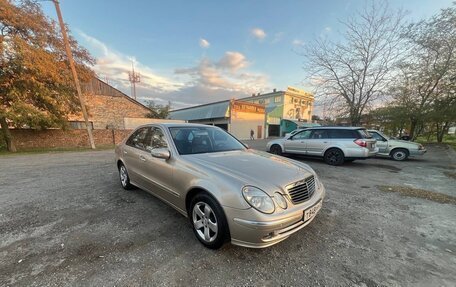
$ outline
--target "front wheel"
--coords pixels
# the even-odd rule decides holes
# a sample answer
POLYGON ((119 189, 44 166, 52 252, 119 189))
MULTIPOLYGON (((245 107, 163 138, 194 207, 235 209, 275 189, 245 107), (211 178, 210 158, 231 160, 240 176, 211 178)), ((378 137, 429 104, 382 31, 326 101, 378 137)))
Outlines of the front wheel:
POLYGON ((390 155, 393 160, 398 161, 403 161, 407 159, 409 155, 408 151, 405 149, 396 149, 392 151, 390 155))
POLYGON ((126 190, 129 190, 134 188, 134 186, 130 183, 130 179, 126 168, 124 164, 122 162, 119 166, 119 176, 122 187, 126 190))
POLYGON ((281 155, 282 155, 282 147, 281 149, 280 145, 275 144, 271 146, 270 151, 272 154, 281 155))
POLYGON ((327 164, 336 166, 344 163, 344 155, 342 151, 338 149, 334 148, 327 150, 324 156, 324 159, 327 164))
POLYGON ((216 249, 220 248, 228 237, 229 232, 228 231, 227 222, 223 211, 219 204, 209 195, 205 193, 200 193, 192 199, 190 207, 190 218, 193 228, 194 233, 198 240, 206 247, 212 249, 216 249))

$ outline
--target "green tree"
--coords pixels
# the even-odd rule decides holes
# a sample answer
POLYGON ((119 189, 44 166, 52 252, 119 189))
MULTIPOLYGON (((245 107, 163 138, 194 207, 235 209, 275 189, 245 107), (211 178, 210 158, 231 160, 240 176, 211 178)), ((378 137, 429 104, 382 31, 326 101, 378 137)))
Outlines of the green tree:
POLYGON ((149 118, 162 119, 166 119, 169 115, 169 114, 171 107, 171 102, 167 102, 169 103, 167 105, 163 105, 157 104, 153 101, 148 101, 147 105, 150 110, 150 112, 145 116, 149 118))
MULTIPOLYGON (((67 60, 63 43, 58 27, 55 22, 44 15, 39 4, 29 0, 18 1, 0 0, 0 122, 3 134, 8 150, 16 151, 8 126, 21 127, 43 128, 55 126, 64 126, 68 114, 77 112, 79 107, 71 73, 67 60)), ((94 62, 87 50, 78 45, 74 38, 69 38, 78 72, 82 81, 87 80, 94 74, 89 67, 94 62)))
MULTIPOLYGON (((434 120, 454 117, 455 110, 445 109, 445 105, 451 104, 452 95, 454 96, 456 73, 456 3, 453 6, 442 10, 439 14, 428 20, 424 20, 409 26, 403 34, 403 38, 407 41, 407 55, 401 63, 401 72, 397 78, 396 84, 391 91, 397 105, 401 106, 407 111, 411 138, 415 138, 424 127, 434 120)), ((441 133, 441 128, 436 129, 441 133)))
POLYGON ((404 131, 406 127, 406 123, 408 114, 404 107, 399 106, 389 105, 389 106, 377 108, 369 113, 371 126, 382 129, 387 133, 391 135, 397 135, 401 136, 404 131))

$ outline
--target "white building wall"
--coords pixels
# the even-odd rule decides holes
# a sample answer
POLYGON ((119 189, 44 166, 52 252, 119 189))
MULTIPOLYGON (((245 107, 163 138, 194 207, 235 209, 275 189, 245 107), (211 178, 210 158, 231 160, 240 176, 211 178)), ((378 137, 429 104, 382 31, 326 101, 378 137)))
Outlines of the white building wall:
POLYGON ((244 112, 236 111, 237 112, 232 111, 231 120, 229 128, 230 133, 236 137, 241 140, 250 139, 250 131, 253 130, 255 139, 260 139, 264 138, 265 114, 244 112), (261 131, 261 135, 257 134, 260 126, 261 131))

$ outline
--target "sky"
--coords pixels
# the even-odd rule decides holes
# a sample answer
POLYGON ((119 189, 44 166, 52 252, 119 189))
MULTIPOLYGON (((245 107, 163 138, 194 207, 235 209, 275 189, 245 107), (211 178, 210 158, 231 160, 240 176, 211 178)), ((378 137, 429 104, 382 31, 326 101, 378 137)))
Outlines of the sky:
MULTIPOLYGON (((192 1, 184 0, 143 1, 97 0, 60 0, 63 17, 73 35, 96 59, 95 71, 100 78, 129 95, 131 91, 128 75, 134 61, 136 71, 141 74, 141 81, 137 86, 137 99, 142 102, 152 100, 159 104, 171 102, 173 109, 227 99, 244 97, 255 93, 267 93, 274 89, 285 90, 289 85, 313 92, 303 65, 302 48, 308 43, 319 37, 339 39, 344 27, 339 21, 347 18, 366 4, 364 0, 339 1, 269 0, 192 1)), ((402 9, 408 12, 408 21, 415 21, 432 16, 442 8, 450 6, 453 0, 392 0, 388 3, 392 9, 402 9)), ((40 2, 45 13, 50 17, 56 19, 55 9, 51 1, 40 2)))

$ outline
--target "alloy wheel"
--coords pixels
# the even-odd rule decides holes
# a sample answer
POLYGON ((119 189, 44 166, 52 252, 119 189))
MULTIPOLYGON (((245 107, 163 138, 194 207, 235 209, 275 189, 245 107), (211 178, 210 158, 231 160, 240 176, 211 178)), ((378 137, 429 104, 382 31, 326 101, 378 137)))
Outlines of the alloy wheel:
POLYGON ((128 183, 128 176, 127 171, 125 167, 125 166, 122 165, 120 168, 120 177, 121 183, 123 187, 126 187, 128 183))
POLYGON ((216 239, 218 232, 218 226, 217 219, 213 210, 207 203, 203 202, 198 202, 194 207, 192 213, 193 224, 198 236, 204 241, 208 243, 212 242, 216 239))
POLYGON ((407 155, 404 151, 400 150, 401 151, 395 151, 393 154, 393 158, 398 161, 401 161, 405 159, 407 155))
POLYGON ((330 151, 327 156, 328 160, 330 164, 334 164, 339 163, 339 162, 341 158, 341 156, 340 152, 336 151, 330 151))

